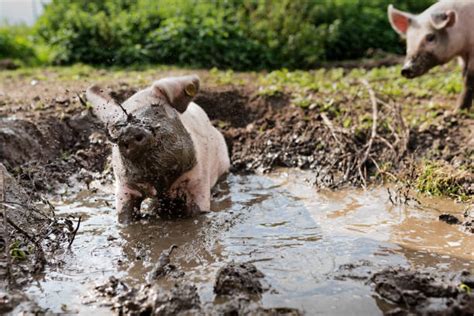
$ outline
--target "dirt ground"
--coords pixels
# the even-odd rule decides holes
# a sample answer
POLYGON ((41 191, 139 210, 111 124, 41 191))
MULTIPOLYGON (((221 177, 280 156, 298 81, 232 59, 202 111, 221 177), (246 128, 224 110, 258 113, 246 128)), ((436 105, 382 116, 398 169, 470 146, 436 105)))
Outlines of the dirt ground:
MULTIPOLYGON (((453 113, 448 110, 438 110, 431 121, 418 124, 409 124, 399 105, 376 90, 376 84, 360 81, 361 90, 356 99, 337 94, 326 109, 317 105, 297 106, 292 92, 284 90, 273 93, 261 93, 262 88, 254 74, 238 75, 229 82, 209 72, 198 71, 203 81, 203 89, 195 100, 206 111, 213 122, 224 134, 229 147, 232 163, 232 172, 265 172, 278 167, 290 167, 315 170, 318 176, 314 180, 315 186, 335 189, 345 186, 366 186, 384 181, 398 182, 413 189, 438 171, 428 172, 426 161, 436 160, 446 170, 457 170, 456 176, 448 179, 435 179, 449 188, 455 186, 454 196, 469 200, 474 194, 473 158, 474 118, 468 113, 453 113)), ((127 75, 98 70, 94 73, 65 79, 52 69, 31 74, 3 73, 0 88, 0 162, 6 166, 5 173, 9 183, 18 182, 21 188, 13 189, 30 201, 37 201, 47 194, 54 194, 59 187, 87 187, 92 180, 110 168, 109 162, 110 146, 107 142, 103 127, 92 114, 84 98, 84 89, 97 77, 119 102, 123 100, 148 83, 147 76, 154 78, 185 71, 163 71, 148 73, 142 81, 131 80, 127 75)), ((181 284, 168 294, 148 285, 145 297, 136 297, 140 290, 127 287, 115 278, 98 290, 106 297, 113 298, 113 306, 124 311, 134 308, 154 309, 168 301, 178 305, 169 306, 157 314, 170 315, 183 310, 193 310, 199 313, 207 309, 220 308, 216 313, 239 314, 247 308, 269 314, 298 314, 295 310, 279 311, 264 311, 256 299, 250 298, 264 290, 258 279, 264 276, 252 267, 229 265, 216 285, 216 295, 231 295, 234 288, 246 293, 224 306, 213 307, 201 306, 194 285, 181 284)), ((399 307, 395 316, 411 311, 418 299, 428 302, 432 296, 451 298, 442 308, 449 313, 456 311, 472 313, 472 296, 466 296, 455 290, 434 294, 407 285, 406 271, 394 270, 373 275, 375 292, 399 307), (408 296, 416 301, 406 302, 408 296)), ((32 241, 39 252, 54 226, 63 235, 54 247, 66 247, 73 235, 77 219, 58 219, 48 212, 40 222, 50 228, 32 241)), ((27 224, 15 217, 10 220, 20 227, 27 227, 24 233, 9 224, 10 241, 21 237, 24 241, 32 224, 27 224)), ((440 277, 423 275, 423 280, 429 278, 428 287, 435 288, 430 282, 440 277)), ((32 208, 27 202, 21 202, 23 212, 32 208)), ((466 223, 466 227, 472 227, 472 219, 466 214, 466 223)), ((36 263, 45 254, 36 254, 31 262, 36 263)), ((23 269, 32 275, 40 268, 23 269)))

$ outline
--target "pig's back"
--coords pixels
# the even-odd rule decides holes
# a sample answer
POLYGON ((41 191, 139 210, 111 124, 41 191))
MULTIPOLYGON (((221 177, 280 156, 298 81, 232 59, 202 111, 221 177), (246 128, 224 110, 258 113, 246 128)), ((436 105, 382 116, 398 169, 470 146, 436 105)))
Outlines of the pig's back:
POLYGON ((207 174, 209 181, 211 188, 222 174, 228 171, 230 164, 227 147, 223 136, 212 124, 204 110, 199 106, 191 101, 186 111, 180 116, 183 124, 190 135, 194 143, 197 157, 197 168, 200 169, 201 176, 207 174))

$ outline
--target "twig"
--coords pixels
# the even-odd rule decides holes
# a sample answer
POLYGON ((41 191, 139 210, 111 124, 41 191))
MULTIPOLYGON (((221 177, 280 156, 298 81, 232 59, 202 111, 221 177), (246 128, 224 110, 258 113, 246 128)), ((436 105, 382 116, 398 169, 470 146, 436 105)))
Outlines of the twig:
POLYGON ((395 149, 392 145, 393 144, 390 144, 388 140, 383 137, 379 135, 376 135, 376 139, 377 138, 380 140, 388 147, 396 154, 396 150, 395 149))
POLYGON ((77 96, 80 102, 83 106, 87 108, 88 106, 87 107, 87 102, 84 100, 80 94, 81 93, 76 93, 77 96))
MULTIPOLYGON (((377 135, 376 129, 377 129, 378 112, 377 105, 377 100, 374 92, 370 85, 366 79, 362 79, 361 81, 363 85, 367 88, 372 105, 372 121, 373 119, 372 125, 371 136, 369 140, 366 145, 366 150, 362 159, 359 163, 358 170, 359 168, 359 174, 362 176, 361 168, 367 160, 373 145, 374 140, 377 135)), ((363 176, 362 180, 364 183, 364 187, 366 187, 366 180, 363 176)))
POLYGON ((17 225, 11 220, 6 217, 5 217, 8 224, 9 224, 16 230, 23 235, 29 240, 33 243, 37 244, 36 243, 36 240, 32 237, 25 231, 17 225))
POLYGON ((390 201, 392 205, 396 205, 392 198, 392 194, 390 188, 387 187, 387 191, 389 196, 389 201, 390 201))
POLYGON ((168 250, 164 250, 159 257, 157 265, 154 267, 148 278, 150 283, 151 282, 166 274, 165 267, 169 265, 170 263, 170 257, 174 249, 178 248, 179 247, 173 244, 168 250))
POLYGON ((338 144, 342 146, 342 144, 338 138, 335 132, 335 131, 334 127, 332 123, 325 113, 322 113, 320 114, 325 124, 329 129, 330 130, 333 137, 338 144))
POLYGON ((9 248, 9 238, 8 227, 7 222, 6 209, 3 203, 3 201, 6 199, 5 188, 4 174, 3 170, 0 170, 0 200, 2 203, 0 203, 0 211, 2 211, 4 231, 4 237, 3 235, 4 243, 5 243, 4 248, 6 260, 6 274, 8 282, 9 284, 11 279, 10 274, 11 260, 9 248))
POLYGON ((373 157, 369 157, 372 162, 375 166, 379 174, 383 175, 385 174, 391 176, 395 181, 399 179, 398 178, 390 172, 381 170, 377 162, 373 157))
POLYGON ((80 215, 79 217, 76 229, 74 230, 72 238, 70 242, 69 243, 68 248, 69 250, 71 246, 79 229, 82 217, 80 215))

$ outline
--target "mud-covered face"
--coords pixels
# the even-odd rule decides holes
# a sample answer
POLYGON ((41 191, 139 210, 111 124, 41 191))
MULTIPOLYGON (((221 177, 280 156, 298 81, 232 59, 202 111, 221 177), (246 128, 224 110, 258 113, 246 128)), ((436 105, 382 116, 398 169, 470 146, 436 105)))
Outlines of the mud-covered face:
POLYGON ((109 138, 117 147, 124 173, 128 183, 146 183, 165 188, 184 173, 192 169, 196 162, 195 148, 191 137, 182 123, 180 114, 186 111, 189 104, 199 89, 199 79, 195 76, 168 78, 157 81, 150 87, 136 93, 122 104, 118 104, 95 85, 87 90, 87 98, 93 105, 94 113, 105 123, 109 138))
POLYGON ((176 157, 176 161, 170 163, 168 167, 173 168, 172 164, 179 164, 185 161, 178 161, 182 158, 185 160, 190 159, 189 155, 194 153, 194 149, 193 144, 190 136, 184 127, 179 117, 179 114, 164 101, 153 103, 149 105, 140 107, 128 115, 127 119, 115 122, 107 127, 109 138, 113 143, 117 145, 122 156, 131 163, 139 164, 156 162, 161 163, 171 160, 172 157, 176 157))
POLYGON ((401 71, 402 75, 407 78, 414 78, 422 75, 428 72, 432 68, 443 63, 444 63, 443 57, 445 54, 445 46, 447 43, 447 34, 445 30, 437 30, 430 25, 425 25, 423 26, 412 23, 412 26, 408 29, 407 36, 407 53, 404 66, 401 71))
POLYGON ((388 11, 389 20, 394 30, 402 36, 406 37, 407 47, 407 52, 404 66, 401 71, 402 75, 407 78, 414 78, 423 75, 435 66, 446 63, 456 55, 457 51, 455 46, 450 43, 449 38, 448 29, 453 26, 456 20, 456 13, 453 11, 440 12, 434 11, 426 11, 422 14, 417 16, 401 11, 389 6, 388 11))

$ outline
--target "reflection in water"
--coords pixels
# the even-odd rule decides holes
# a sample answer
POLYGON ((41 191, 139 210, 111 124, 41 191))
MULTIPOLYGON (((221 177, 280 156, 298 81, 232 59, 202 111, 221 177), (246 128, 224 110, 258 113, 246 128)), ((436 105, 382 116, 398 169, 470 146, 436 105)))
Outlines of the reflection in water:
POLYGON ((283 306, 294 307, 313 313, 362 314, 380 314, 384 304, 373 299, 370 288, 364 282, 337 279, 333 277, 342 264, 366 261, 370 269, 379 269, 385 266, 398 264, 443 269, 473 268, 474 246, 472 237, 451 226, 436 220, 443 210, 459 216, 461 208, 448 200, 423 200, 424 208, 395 207, 387 203, 388 198, 384 188, 367 191, 351 190, 336 192, 318 192, 304 179, 311 178, 312 174, 292 170, 288 174, 284 172, 270 175, 231 176, 214 191, 213 212, 195 218, 170 221, 156 220, 125 226, 118 226, 113 208, 113 196, 107 188, 99 188, 98 192, 84 192, 57 202, 59 213, 81 215, 85 218, 73 246, 73 252, 61 258, 65 264, 48 272, 45 278, 29 288, 28 292, 36 297, 41 305, 49 307, 55 312, 62 312, 61 305, 67 301, 67 311, 85 313, 111 313, 106 309, 99 309, 94 305, 83 305, 94 296, 89 294, 94 284, 102 282, 112 275, 124 278, 133 284, 143 282, 162 251, 175 244, 179 247, 173 254, 171 261, 186 273, 186 278, 196 283, 203 302, 213 301, 212 287, 216 270, 230 260, 253 262, 263 271, 272 290, 263 295, 263 303, 269 307, 283 306))

